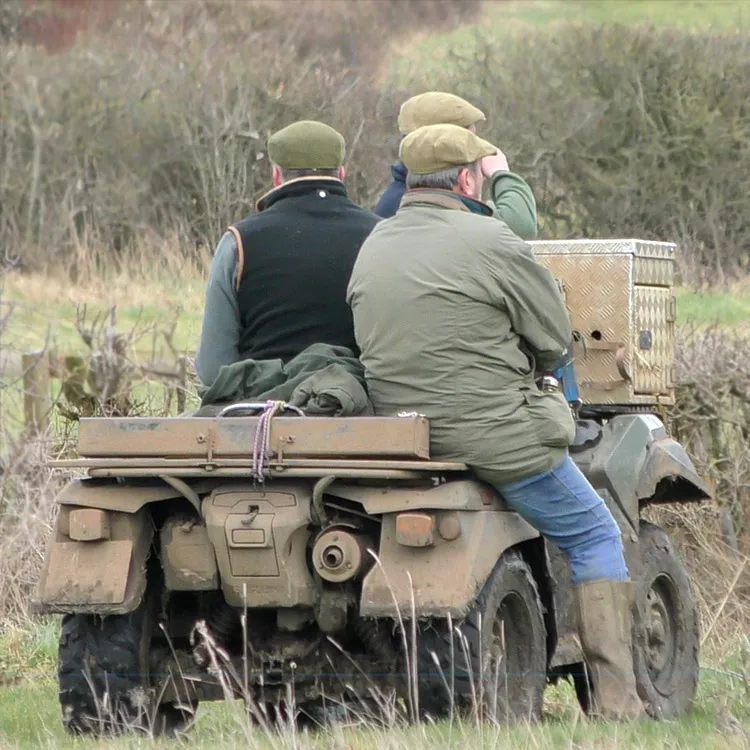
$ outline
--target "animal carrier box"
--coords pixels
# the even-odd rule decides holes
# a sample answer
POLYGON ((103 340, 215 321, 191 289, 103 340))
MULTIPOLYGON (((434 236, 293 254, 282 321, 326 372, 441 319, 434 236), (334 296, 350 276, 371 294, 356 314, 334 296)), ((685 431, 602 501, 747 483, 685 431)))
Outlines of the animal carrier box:
POLYGON ((576 373, 582 400, 588 405, 646 405, 674 403, 674 343, 676 300, 673 291, 676 246, 671 243, 625 239, 621 240, 562 240, 529 242, 537 260, 551 271, 561 285, 576 339, 574 347, 576 373))

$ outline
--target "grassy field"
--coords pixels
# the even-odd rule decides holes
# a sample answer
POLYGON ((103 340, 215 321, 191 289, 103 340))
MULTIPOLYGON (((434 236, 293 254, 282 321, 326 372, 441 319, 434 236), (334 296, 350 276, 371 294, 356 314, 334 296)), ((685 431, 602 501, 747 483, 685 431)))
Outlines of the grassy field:
POLYGON ((503 26, 523 23, 537 25, 566 22, 625 23, 648 23, 694 29, 712 27, 730 29, 750 26, 750 9, 744 0, 506 0, 488 0, 484 25, 493 30, 501 30, 503 26))
MULTIPOLYGON (((199 708, 197 721, 187 741, 192 748, 319 748, 323 750, 378 750, 410 748, 498 748, 509 747, 542 750, 564 747, 591 748, 640 748, 657 747, 684 748, 746 748, 750 742, 750 684, 741 677, 741 659, 736 657, 711 668, 713 660, 707 656, 696 705, 691 714, 679 722, 655 722, 648 720, 632 725, 604 725, 583 719, 576 706, 572 687, 561 685, 548 690, 543 723, 536 727, 479 726, 472 722, 436 725, 395 726, 385 729, 340 726, 314 735, 298 736, 290 731, 274 734, 248 728, 239 702, 205 704, 199 708)), ((61 724, 54 677, 56 652, 57 623, 53 620, 30 630, 9 629, 0 639, 0 674, 15 678, 4 689, 0 680, 0 748, 78 748, 93 747, 134 748, 153 746, 151 739, 134 737, 105 742, 74 740, 66 735, 61 724)), ((174 747, 176 743, 163 741, 156 746, 174 747)))
POLYGON ((83 352, 86 347, 76 329, 76 305, 86 305, 89 323, 95 315, 106 313, 111 306, 116 306, 118 330, 126 332, 135 328, 140 332, 138 348, 162 350, 165 345, 164 336, 176 322, 173 343, 182 352, 193 352, 198 340, 203 309, 206 276, 152 281, 142 278, 129 278, 125 276, 83 284, 71 283, 59 278, 11 273, 0 282, 1 304, 6 312, 12 305, 12 313, 3 336, 3 345, 22 351, 30 351, 41 347, 48 341, 62 352, 83 352))
MULTIPOLYGON (((508 728, 462 724, 388 728, 340 727, 316 736, 268 735, 248 729, 239 704, 206 704, 199 711, 197 725, 185 744, 193 748, 319 748, 323 750, 420 750, 428 748, 518 748, 538 750, 566 748, 639 748, 658 747, 679 749, 750 748, 750 639, 707 644, 697 704, 691 715, 677 722, 645 722, 632 726, 602 725, 585 722, 577 711, 571 687, 549 689, 542 726, 508 728)), ((11 350, 14 356, 49 345, 60 353, 85 353, 86 347, 76 329, 76 304, 87 304, 89 317, 116 305, 118 328, 122 333, 137 327, 137 352, 158 359, 194 350, 201 327, 206 268, 168 276, 143 272, 79 284, 39 275, 8 274, 0 279, 0 317, 13 308, 0 342, 0 359, 11 350)), ((690 2, 663 0, 531 0, 488 3, 482 22, 442 36, 419 35, 395 51, 390 74, 398 76, 409 66, 443 65, 446 51, 470 45, 477 31, 497 38, 530 25, 550 27, 562 22, 651 23, 692 28, 715 26, 728 30, 750 28, 750 3, 745 0, 690 2)), ((61 725, 56 689, 57 622, 14 627, 0 622, 0 748, 137 748, 154 746, 149 738, 133 738, 107 742, 75 740, 66 736, 61 725)), ((697 292, 686 287, 678 289, 678 325, 750 328, 750 282, 744 281, 728 291, 697 292)), ((21 420, 21 393, 15 386, 0 391, 0 412, 3 429, 21 420)), ((163 742, 160 747, 180 747, 182 742, 163 742)))
MULTIPOLYGON (((194 353, 198 341, 203 309, 204 279, 195 273, 177 280, 118 277, 79 285, 59 278, 11 273, 0 279, 0 319, 9 313, 0 341, 0 385, 0 415, 4 426, 13 434, 19 434, 23 421, 23 402, 21 354, 46 348, 60 357, 71 354, 86 355, 88 348, 76 328, 77 308, 86 305, 86 325, 90 325, 97 315, 104 316, 114 305, 116 316, 116 331, 123 334, 133 333, 131 356, 138 365, 149 366, 154 363, 164 370, 175 370, 178 355, 194 353)), ((133 399, 143 405, 138 411, 144 413, 162 413, 168 394, 158 377, 151 376, 137 384, 133 390, 133 399)), ((72 426, 55 411, 53 424, 56 435, 72 426)), ((51 384, 51 399, 56 403, 60 393, 60 381, 53 378, 51 384)), ((199 402, 193 390, 187 395, 186 408, 195 408, 199 402)), ((7 436, 0 430, 0 454, 7 436)))
MULTIPOLYGON (((134 328, 140 332, 137 349, 144 352, 165 353, 167 347, 164 336, 174 327, 173 344, 182 353, 193 353, 199 337, 203 312, 205 281, 202 277, 183 278, 176 282, 134 282, 123 277, 112 282, 87 285, 67 284, 59 279, 11 274, 6 278, 2 292, 2 309, 14 308, 9 323, 3 335, 2 344, 20 351, 33 351, 49 343, 61 352, 82 353, 87 349, 76 329, 76 305, 87 305, 89 319, 115 305, 119 331, 127 332, 134 328)), ((678 324, 741 326, 750 323, 750 282, 738 283, 729 291, 696 291, 686 287, 678 288, 678 324)))
POLYGON ((258 748, 300 750, 307 747, 323 750, 426 750, 436 748, 516 748, 520 750, 552 750, 562 747, 589 749, 612 748, 643 748, 660 747, 710 750, 747 749, 748 742, 739 719, 728 712, 720 719, 706 700, 689 717, 677 723, 641 723, 629 726, 597 725, 580 721, 574 709, 557 709, 538 728, 520 727, 515 728, 453 724, 387 728, 338 727, 328 732, 301 735, 290 732, 270 733, 253 731, 247 727, 239 704, 213 704, 201 707, 195 727, 184 741, 173 742, 134 737, 106 741, 78 740, 67 737, 62 729, 54 684, 49 681, 36 682, 6 690, 0 707, 0 748, 24 750, 34 748, 128 748, 184 746, 201 750, 212 748, 258 748))

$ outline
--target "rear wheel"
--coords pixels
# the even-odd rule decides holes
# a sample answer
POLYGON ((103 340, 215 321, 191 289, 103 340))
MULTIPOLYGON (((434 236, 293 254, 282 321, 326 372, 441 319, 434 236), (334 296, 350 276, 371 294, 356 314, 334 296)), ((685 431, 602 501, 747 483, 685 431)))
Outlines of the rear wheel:
POLYGON ((699 622, 689 576, 682 562, 677 556, 665 531, 658 526, 642 520, 640 524, 640 546, 641 564, 634 605, 634 666, 638 691, 650 714, 658 718, 673 718, 684 714, 690 709, 697 690, 699 663, 699 622))
POLYGON ((150 681, 149 660, 158 597, 147 595, 135 611, 126 615, 105 616, 70 614, 63 618, 59 649, 59 696, 64 727, 73 734, 112 735, 130 731, 143 731, 154 735, 173 734, 186 729, 192 721, 196 705, 186 706, 169 703, 158 703, 150 681))
POLYGON ((454 708, 458 710, 473 709, 480 717, 500 721, 540 719, 546 680, 546 635, 541 602, 530 568, 516 551, 507 551, 501 557, 472 608, 462 622, 454 624, 454 632, 450 632, 446 620, 434 620, 421 629, 418 647, 418 674, 420 710, 436 718, 444 716, 454 708))

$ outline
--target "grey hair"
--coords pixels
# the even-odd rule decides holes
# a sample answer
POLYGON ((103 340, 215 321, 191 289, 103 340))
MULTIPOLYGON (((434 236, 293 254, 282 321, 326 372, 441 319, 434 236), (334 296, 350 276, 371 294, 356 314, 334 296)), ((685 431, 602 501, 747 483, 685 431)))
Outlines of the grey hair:
POLYGON ((474 163, 461 165, 437 172, 426 174, 415 174, 411 172, 407 172, 406 183, 407 189, 423 188, 452 190, 458 183, 458 179, 460 174, 464 169, 468 169, 475 173, 478 171, 479 161, 474 163))
POLYGON ((312 176, 321 177, 327 177, 338 178, 340 168, 332 169, 286 169, 279 167, 276 165, 280 172, 281 181, 288 181, 299 178, 312 176))

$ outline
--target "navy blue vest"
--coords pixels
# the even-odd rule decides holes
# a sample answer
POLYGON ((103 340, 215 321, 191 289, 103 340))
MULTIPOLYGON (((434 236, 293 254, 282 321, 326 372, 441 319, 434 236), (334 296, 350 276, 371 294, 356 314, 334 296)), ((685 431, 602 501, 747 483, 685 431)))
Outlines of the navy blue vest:
POLYGON ((315 342, 348 347, 358 356, 351 312, 346 302, 346 292, 352 269, 361 245, 380 219, 350 200, 344 184, 336 180, 307 178, 284 184, 263 198, 260 212, 249 216, 235 225, 242 239, 244 254, 244 267, 238 292, 240 314, 243 328, 240 340, 241 358, 289 360, 315 342))

